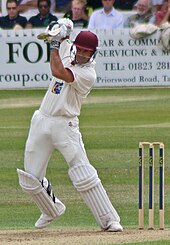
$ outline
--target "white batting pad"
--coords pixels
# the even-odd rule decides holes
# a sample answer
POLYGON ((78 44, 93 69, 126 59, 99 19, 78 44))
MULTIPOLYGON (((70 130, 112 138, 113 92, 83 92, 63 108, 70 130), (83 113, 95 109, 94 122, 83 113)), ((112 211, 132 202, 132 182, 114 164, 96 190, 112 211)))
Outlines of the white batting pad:
POLYGON ((97 222, 101 227, 102 229, 106 229, 110 224, 116 222, 120 222, 120 220, 119 216, 111 203, 105 190, 97 174, 97 171, 89 164, 79 164, 79 165, 72 167, 69 171, 69 175, 75 187, 80 193, 85 202, 88 206, 92 212, 95 217, 97 222))
POLYGON ((72 179, 73 184, 77 190, 81 192, 81 191, 85 191, 90 189, 97 185, 100 181, 100 180, 98 177, 97 172, 92 165, 88 164, 79 164, 75 166, 70 168, 69 170, 69 174, 71 181, 72 179))
POLYGON ((22 187, 23 191, 24 191, 30 194, 37 205, 41 211, 43 213, 54 218, 58 217, 64 213, 66 208, 65 207, 65 206, 58 198, 54 197, 55 201, 55 203, 52 198, 52 197, 48 195, 46 190, 42 187, 41 182, 36 178, 30 174, 22 170, 18 169, 17 170, 17 174, 18 172, 20 186, 22 187))

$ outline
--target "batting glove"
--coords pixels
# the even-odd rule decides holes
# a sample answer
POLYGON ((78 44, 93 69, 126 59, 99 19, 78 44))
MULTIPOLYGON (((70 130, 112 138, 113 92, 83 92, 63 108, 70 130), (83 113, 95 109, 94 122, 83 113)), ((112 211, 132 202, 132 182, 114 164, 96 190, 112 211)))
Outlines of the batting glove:
POLYGON ((67 29, 66 37, 67 36, 71 36, 70 35, 73 30, 73 23, 70 19, 66 18, 62 18, 58 20, 58 24, 62 26, 63 24, 67 29))
POLYGON ((52 21, 47 28, 46 27, 45 33, 42 33, 37 36, 37 38, 43 40, 47 43, 50 43, 55 40, 59 42, 64 39, 70 36, 71 33, 73 29, 73 23, 70 19, 64 18, 59 19, 61 20, 56 21, 52 21))
POLYGON ((54 41, 51 41, 50 45, 50 49, 54 49, 59 50, 60 46, 60 42, 56 40, 52 40, 54 41))

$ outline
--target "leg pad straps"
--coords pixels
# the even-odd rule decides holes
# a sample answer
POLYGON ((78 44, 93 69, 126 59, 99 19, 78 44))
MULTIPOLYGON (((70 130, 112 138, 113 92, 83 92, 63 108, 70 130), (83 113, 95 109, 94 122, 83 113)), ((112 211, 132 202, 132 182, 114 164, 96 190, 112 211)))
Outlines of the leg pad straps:
POLYGON ((20 185, 24 192, 29 193, 32 197, 35 202, 41 211, 41 212, 50 216, 53 218, 55 218, 59 216, 65 212, 65 206, 58 198, 54 196, 50 196, 48 192, 47 194, 47 189, 43 187, 41 182, 36 178, 30 174, 22 170, 18 169, 17 170, 20 185))

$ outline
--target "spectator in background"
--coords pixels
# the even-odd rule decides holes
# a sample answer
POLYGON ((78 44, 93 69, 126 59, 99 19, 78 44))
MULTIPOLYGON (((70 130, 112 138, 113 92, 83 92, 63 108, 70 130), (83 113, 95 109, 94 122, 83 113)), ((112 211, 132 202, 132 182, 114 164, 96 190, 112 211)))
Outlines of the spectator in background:
POLYGON ((103 8, 98 10, 95 10, 91 15, 89 20, 88 29, 113 29, 122 28, 124 23, 124 19, 123 14, 116 10, 115 9, 113 6, 115 0, 102 0, 103 8))
POLYGON ((71 11, 65 14, 64 17, 64 18, 68 18, 71 19, 74 25, 74 28, 77 28, 81 29, 82 28, 86 28, 88 24, 88 15, 86 11, 86 7, 85 6, 87 2, 85 1, 87 0, 73 0, 72 2, 71 11))
POLYGON ((17 0, 7 0, 6 5, 8 15, 0 17, 0 27, 3 29, 8 29, 21 28, 25 28, 27 23, 27 18, 20 15, 19 14, 17 2, 17 0))
POLYGON ((133 10, 134 6, 137 1, 138 0, 115 0, 114 6, 116 9, 125 10, 130 11, 128 10, 133 10))
POLYGON ((36 28, 47 27, 51 21, 57 21, 58 19, 58 18, 50 13, 51 1, 49 0, 38 0, 37 6, 39 11, 39 14, 36 15, 31 17, 28 21, 27 28, 31 28, 34 27, 36 28))
POLYGON ((160 26, 160 25, 165 23, 168 22, 170 23, 170 0, 165 0, 165 1, 161 8, 156 14, 155 24, 158 26, 160 26))
POLYGON ((152 6, 150 2, 150 0, 138 0, 136 7, 137 7, 137 13, 132 15, 128 17, 124 24, 124 27, 127 28, 132 28, 136 26, 137 24, 154 23, 155 21, 155 16, 153 14, 152 10, 152 6))

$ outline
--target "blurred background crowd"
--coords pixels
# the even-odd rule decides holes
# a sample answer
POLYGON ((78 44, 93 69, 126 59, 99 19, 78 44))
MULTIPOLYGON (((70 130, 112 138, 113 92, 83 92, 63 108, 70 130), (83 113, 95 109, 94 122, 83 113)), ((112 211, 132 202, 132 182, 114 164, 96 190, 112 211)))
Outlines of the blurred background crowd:
POLYGON ((98 29, 107 29, 130 28, 142 23, 151 23, 159 26, 165 23, 170 23, 170 0, 99 0, 30 0, 0 0, 0 28, 3 29, 35 28, 43 28, 49 25, 50 22, 65 17, 71 19, 74 24, 74 28, 98 29), (128 12, 128 15, 124 14, 128 12))

